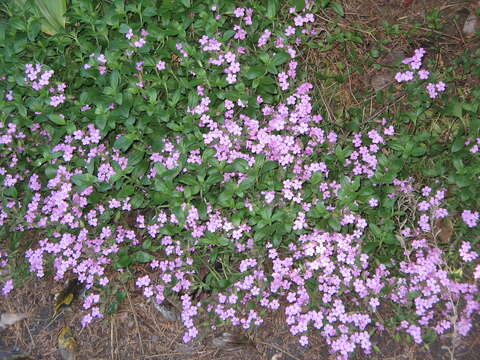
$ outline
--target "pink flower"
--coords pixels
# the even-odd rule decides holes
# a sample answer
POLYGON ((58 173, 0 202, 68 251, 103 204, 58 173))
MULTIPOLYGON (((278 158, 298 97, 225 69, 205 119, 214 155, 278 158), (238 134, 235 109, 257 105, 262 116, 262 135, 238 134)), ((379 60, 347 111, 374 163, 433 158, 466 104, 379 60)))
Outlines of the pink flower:
POLYGON ((146 40, 144 38, 140 38, 140 39, 134 42, 133 45, 133 46, 137 48, 141 48, 146 44, 146 40))
POLYGON ((131 40, 133 38, 134 34, 133 33, 133 29, 132 31, 131 27, 125 35, 125 37, 129 40, 131 40))
POLYGON ((477 212, 469 210, 464 210, 462 213, 462 217, 463 221, 467 224, 468 227, 472 228, 476 226, 480 216, 479 212, 477 212))
POLYGON ((97 59, 100 63, 104 64, 108 61, 107 60, 104 54, 100 54, 97 58, 97 59))
POLYGON ((150 279, 148 275, 145 275, 145 276, 138 278, 136 282, 137 287, 142 287, 151 285, 150 284, 150 279))
POLYGON ((428 85, 427 83, 426 89, 430 98, 434 99, 435 98, 438 96, 437 88, 436 88, 435 84, 431 83, 429 83, 428 85))
POLYGON ((81 321, 82 328, 86 327, 89 323, 90 324, 93 319, 92 315, 89 313, 83 317, 81 321))
POLYGON ((429 76, 429 71, 421 69, 418 73, 420 79, 423 80, 427 80, 429 76))
POLYGON ((258 41, 258 46, 261 47, 265 46, 267 44, 268 40, 269 39, 271 35, 271 31, 267 29, 266 28, 260 37, 258 41))
POLYGON ((8 101, 13 101, 14 99, 13 92, 14 91, 10 90, 6 93, 5 98, 8 101))
POLYGON ((442 92, 445 91, 446 87, 446 84, 443 82, 441 81, 439 82, 435 85, 438 92, 442 92))
POLYGON ((480 280, 480 264, 476 266, 474 273, 474 277, 476 280, 480 280))
POLYGON ((295 34, 296 30, 294 27, 290 26, 288 26, 285 30, 285 35, 287 36, 291 36, 295 34))
POLYGON ((245 9, 243 8, 237 8, 234 10, 234 14, 237 18, 242 17, 243 17, 245 13, 245 9))
POLYGON ((471 249, 471 244, 468 242, 464 241, 463 240, 462 245, 459 251, 461 257, 465 262, 469 262, 475 260, 478 256, 478 254, 474 251, 470 251, 471 249))
POLYGON ((5 282, 3 287, 2 290, 2 295, 5 296, 9 294, 14 288, 13 284, 13 280, 11 279, 10 279, 5 282))
POLYGON ((299 343, 303 346, 307 346, 308 344, 308 336, 303 335, 303 336, 300 337, 299 343))
POLYGON ((379 300, 377 299, 379 298, 371 298, 369 302, 369 303, 373 310, 377 310, 376 309, 380 304, 379 300))

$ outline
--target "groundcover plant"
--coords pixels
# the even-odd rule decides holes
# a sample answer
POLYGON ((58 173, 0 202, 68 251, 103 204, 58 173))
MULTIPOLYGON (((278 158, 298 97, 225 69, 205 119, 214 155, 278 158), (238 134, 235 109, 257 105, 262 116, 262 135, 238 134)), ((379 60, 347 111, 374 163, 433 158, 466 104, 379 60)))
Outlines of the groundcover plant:
MULTIPOLYGON (((478 110, 480 88, 473 89, 469 98, 455 97, 449 86, 449 72, 428 60, 428 49, 416 48, 398 67, 393 88, 405 92, 412 111, 364 122, 360 119, 342 127, 328 118, 302 65, 302 51, 318 41, 322 29, 316 14, 326 8, 344 16, 341 5, 327 1, 122 1, 98 2, 75 0, 67 9, 65 31, 50 37, 40 33, 40 21, 25 8, 5 7, 0 30, 1 69, 0 168, 0 276, 1 296, 8 296, 26 275, 61 281, 73 274, 85 287, 82 326, 94 326, 97 320, 115 311, 126 296, 118 284, 131 279, 149 302, 178 302, 185 331, 183 342, 189 342, 199 334, 198 314, 205 311, 211 315, 210 325, 232 324, 247 330, 260 325, 271 311, 284 311, 290 331, 306 347, 312 334, 321 334, 333 354, 343 360, 356 351, 372 352, 371 334, 392 328, 419 344, 447 331, 466 336, 480 307, 478 291, 480 144, 478 110), (443 117, 458 124, 446 140, 424 131, 416 118, 443 117), (441 225, 450 223, 454 236, 441 237, 441 225), (392 316, 383 319, 381 309, 388 308, 392 316)), ((473 54, 463 61, 479 76, 480 58, 473 54)))

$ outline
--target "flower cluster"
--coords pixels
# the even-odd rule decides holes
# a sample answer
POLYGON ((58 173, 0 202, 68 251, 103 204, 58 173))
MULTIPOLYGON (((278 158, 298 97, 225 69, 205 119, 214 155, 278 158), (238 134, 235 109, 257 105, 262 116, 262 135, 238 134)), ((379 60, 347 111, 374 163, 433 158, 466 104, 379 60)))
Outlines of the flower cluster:
MULTIPOLYGON (((413 81, 416 74, 420 80, 428 80, 430 75, 429 70, 421 69, 422 63, 422 59, 426 52, 424 48, 420 48, 415 50, 415 52, 413 56, 409 58, 405 58, 401 63, 408 65, 410 69, 404 72, 399 72, 394 76, 398 83, 413 81)), ((444 92, 446 88, 446 83, 440 81, 436 83, 429 83, 426 85, 426 89, 430 98, 434 99, 440 94, 438 93, 444 92)))
POLYGON ((104 54, 100 54, 92 53, 89 56, 89 60, 83 66, 84 70, 88 70, 94 66, 96 66, 100 75, 105 75, 107 71, 107 65, 106 67, 107 59, 104 54))
POLYGON ((146 43, 146 38, 149 34, 145 29, 141 29, 140 34, 141 35, 136 35, 134 34, 132 29, 130 27, 129 29, 125 35, 125 36, 128 40, 132 40, 134 41, 129 44, 135 48, 142 48, 146 43))
POLYGON ((462 213, 462 217, 463 221, 467 224, 468 227, 472 228, 476 226, 477 226, 477 222, 479 221, 480 216, 479 212, 475 211, 468 210, 464 210, 462 213))
POLYGON ((26 64, 25 69, 25 76, 24 81, 31 84, 32 89, 38 91, 45 87, 49 85, 50 79, 54 75, 54 70, 44 70, 44 65, 40 64, 36 64, 34 65, 30 64, 26 64))

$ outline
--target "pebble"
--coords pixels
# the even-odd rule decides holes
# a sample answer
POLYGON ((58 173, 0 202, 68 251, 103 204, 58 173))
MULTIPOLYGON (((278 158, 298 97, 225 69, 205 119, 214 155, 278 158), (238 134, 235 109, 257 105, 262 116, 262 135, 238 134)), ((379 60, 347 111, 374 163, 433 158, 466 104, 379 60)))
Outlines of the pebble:
POLYGON ((464 25, 463 29, 463 33, 467 36, 474 36, 476 31, 479 31, 479 24, 478 17, 475 13, 471 13, 467 18, 464 25))

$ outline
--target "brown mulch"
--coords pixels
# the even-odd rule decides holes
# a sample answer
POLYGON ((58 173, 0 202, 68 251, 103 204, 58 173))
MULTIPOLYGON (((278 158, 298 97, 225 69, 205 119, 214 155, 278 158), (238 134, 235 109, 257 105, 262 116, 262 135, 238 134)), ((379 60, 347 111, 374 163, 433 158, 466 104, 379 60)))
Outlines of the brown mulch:
MULTIPOLYGON (((237 334, 239 330, 228 327, 211 330, 208 325, 208 318, 203 314, 197 319, 204 325, 200 327, 200 334, 196 340, 188 344, 182 343, 183 327, 180 321, 174 322, 164 319, 151 303, 146 302, 143 296, 132 291, 117 312, 82 329, 80 323, 82 315, 81 300, 75 301, 70 308, 66 308, 56 320, 52 321, 54 303, 53 294, 53 283, 46 281, 31 281, 22 289, 18 289, 1 303, 0 312, 23 313, 28 314, 28 318, 4 330, 0 330, 0 360, 16 359, 2 356, 2 350, 31 355, 29 359, 48 360, 62 360, 57 344, 58 335, 64 326, 68 326, 72 329, 78 345, 77 360, 121 360, 134 359, 143 360, 156 359, 179 360, 241 360, 332 360, 327 347, 320 335, 309 335, 309 345, 306 349, 298 344, 298 338, 291 335, 285 321, 285 315, 280 311, 268 315, 265 323, 251 331, 249 336, 253 344, 231 352, 217 349, 212 344, 212 339, 221 332, 228 331, 237 334)), ((477 320, 468 337, 460 339, 453 359, 446 349, 451 348, 451 337, 447 334, 428 346, 422 346, 404 342, 405 336, 395 339, 395 333, 385 332, 373 335, 373 341, 378 347, 378 351, 369 355, 357 354, 351 359, 362 360, 440 360, 444 359, 475 360, 480 352, 480 327, 477 320)), ((388 311, 383 315, 388 316, 388 311)))

